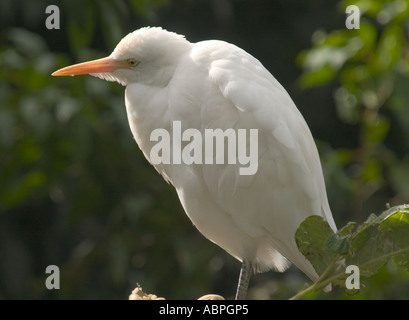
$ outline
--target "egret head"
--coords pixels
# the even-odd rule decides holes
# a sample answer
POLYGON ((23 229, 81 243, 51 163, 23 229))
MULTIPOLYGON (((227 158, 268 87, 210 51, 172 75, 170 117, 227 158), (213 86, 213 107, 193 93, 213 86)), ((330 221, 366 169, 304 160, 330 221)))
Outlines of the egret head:
POLYGON ((170 32, 158 27, 145 27, 128 34, 118 44, 110 56, 100 59, 74 65, 56 71, 51 75, 58 76, 88 74, 101 78, 108 81, 116 81, 125 86, 130 83, 137 82, 155 86, 163 86, 167 84, 171 78, 179 60, 183 56, 190 51, 191 45, 183 36, 170 32))

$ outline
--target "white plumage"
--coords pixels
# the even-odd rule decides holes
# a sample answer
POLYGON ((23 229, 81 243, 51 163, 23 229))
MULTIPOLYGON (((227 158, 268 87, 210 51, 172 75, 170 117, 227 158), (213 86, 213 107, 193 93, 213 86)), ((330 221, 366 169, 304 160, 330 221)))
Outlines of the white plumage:
MULTIPOLYGON (((182 130, 193 128, 204 134, 205 129, 258 129, 258 169, 255 175, 239 175, 240 164, 167 164, 154 164, 160 174, 175 187, 181 202, 188 216, 200 232, 239 260, 248 262, 253 270, 262 272, 272 269, 283 271, 289 266, 286 257, 314 281, 318 276, 313 267, 298 250, 293 236, 301 222, 311 215, 322 215, 334 231, 336 227, 328 203, 319 156, 313 139, 307 124, 286 91, 259 61, 243 50, 229 43, 214 40, 191 43, 181 36, 159 28, 142 28, 126 36, 108 58, 111 68, 89 69, 89 63, 69 67, 55 73, 59 75, 87 73, 126 85, 125 98, 128 119, 134 138, 149 161, 150 151, 156 142, 150 139, 151 132, 159 127, 172 132, 173 121, 181 121, 182 130)), ((182 141, 182 147, 188 143, 182 141)))

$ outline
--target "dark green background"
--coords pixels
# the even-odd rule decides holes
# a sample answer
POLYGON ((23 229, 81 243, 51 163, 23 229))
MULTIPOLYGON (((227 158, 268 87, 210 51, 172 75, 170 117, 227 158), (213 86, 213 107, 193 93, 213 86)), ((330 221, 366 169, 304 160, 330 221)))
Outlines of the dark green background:
MULTIPOLYGON (((184 213, 175 192, 147 162, 132 138, 126 118, 123 87, 88 76, 54 78, 49 75, 62 66, 107 56, 124 35, 142 26, 159 26, 184 35, 191 42, 209 39, 221 39, 238 45, 259 59, 287 89, 307 121, 316 140, 322 159, 330 203, 336 223, 340 228, 348 221, 362 222, 371 213, 381 214, 387 203, 395 205, 407 202, 409 194, 409 156, 408 1, 359 1, 365 4, 360 30, 346 30, 345 25, 345 5, 358 1, 233 0, 173 0, 59 1, 1 0, 0 8, 0 299, 126 299, 138 282, 146 292, 172 299, 195 299, 207 293, 218 293, 230 299, 235 293, 240 263, 199 234, 184 213), (61 273, 61 290, 47 290, 45 286, 47 265, 58 265, 61 273), (51 4, 59 5, 61 17, 60 30, 47 30, 45 8, 51 4), (361 49, 352 51, 350 39, 361 39, 361 49)), ((351 296, 342 288, 316 298, 409 298, 409 274, 389 263, 374 277, 367 281, 359 294, 351 296)), ((287 299, 302 288, 308 279, 294 267, 282 274, 271 272, 252 278, 248 297, 258 299, 287 299)))

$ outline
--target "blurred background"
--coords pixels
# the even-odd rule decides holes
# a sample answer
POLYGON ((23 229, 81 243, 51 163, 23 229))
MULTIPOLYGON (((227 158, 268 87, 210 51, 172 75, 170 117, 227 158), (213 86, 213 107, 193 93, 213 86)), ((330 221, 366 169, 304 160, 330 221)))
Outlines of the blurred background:
MULTIPOLYGON (((126 299, 138 282, 146 292, 171 299, 195 299, 207 293, 216 293, 228 298, 234 297, 240 267, 240 263, 206 239, 194 228, 182 209, 175 192, 147 162, 132 138, 126 118, 123 86, 88 76, 54 78, 49 75, 62 66, 107 56, 126 33, 144 26, 159 26, 184 35, 191 42, 209 39, 221 39, 238 45, 260 60, 288 91, 307 121, 316 140, 322 160, 330 203, 338 228, 350 221, 363 222, 370 213, 380 214, 387 206, 408 203, 409 194, 409 4, 407 0, 386 1, 292 0, 122 0, 102 1, 80 0, 60 1, 0 0, 0 299, 126 299), (345 7, 356 3, 361 9, 360 29, 348 30, 345 26, 345 7), (59 290, 46 290, 47 265, 58 265, 61 277, 59 290), (60 9, 60 29, 46 29, 46 7, 53 3, 60 9)), ((350 295, 342 288, 312 297, 322 299, 409 299, 409 275, 390 262, 374 277, 365 281, 358 294, 350 295)), ((287 299, 303 288, 308 279, 292 266, 289 271, 282 274, 271 272, 255 276, 251 281, 249 297, 255 299, 287 299)))

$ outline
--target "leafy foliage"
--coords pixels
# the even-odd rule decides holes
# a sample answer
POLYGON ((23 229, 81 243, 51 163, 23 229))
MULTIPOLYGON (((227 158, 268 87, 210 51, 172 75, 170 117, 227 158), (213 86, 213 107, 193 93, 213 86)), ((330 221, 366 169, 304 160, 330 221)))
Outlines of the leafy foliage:
POLYGON ((305 89, 329 84, 333 85, 333 95, 338 116, 347 126, 356 128, 358 138, 352 147, 342 147, 335 151, 328 147, 328 157, 324 154, 324 161, 330 161, 331 179, 336 179, 348 195, 350 206, 342 208, 351 212, 355 218, 364 218, 364 205, 374 211, 383 201, 395 205, 406 202, 409 195, 407 180, 409 173, 409 166, 407 154, 409 149, 409 122, 407 118, 409 101, 409 95, 406 89, 409 83, 409 39, 407 29, 409 21, 409 2, 404 0, 390 1, 372 1, 363 0, 340 2, 340 7, 344 12, 347 5, 359 6, 361 15, 360 28, 349 30, 345 28, 327 32, 323 30, 316 31, 313 36, 313 45, 311 49, 303 51, 297 59, 304 72, 299 79, 300 86, 305 89))
MULTIPOLYGON (((409 65, 408 61, 409 44, 407 28, 409 21, 409 1, 368 0, 352 1, 339 2, 339 9, 344 12, 347 5, 356 5, 361 10, 360 28, 350 30, 343 28, 328 32, 322 29, 316 31, 312 36, 313 43, 311 48, 302 52, 297 59, 304 72, 297 82, 301 88, 311 90, 316 87, 330 86, 332 91, 338 117, 347 128, 353 128, 357 138, 344 142, 335 150, 327 144, 321 148, 323 162, 327 164, 326 170, 329 195, 336 194, 336 201, 332 202, 332 209, 350 213, 345 215, 344 223, 349 220, 364 220, 367 211, 376 211, 387 202, 393 205, 407 202, 409 195, 409 187, 408 183, 409 171, 408 155, 409 149, 409 122, 407 118, 409 101, 407 87, 409 83, 409 65)), ((407 264, 407 251, 399 255, 397 247, 407 247, 408 240, 401 230, 406 228, 407 208, 403 207, 403 211, 390 215, 390 211, 379 217, 371 216, 353 233, 354 223, 349 223, 336 234, 328 238, 327 245, 322 248, 326 259, 317 264, 313 259, 320 273, 328 271, 328 260, 339 263, 326 276, 333 275, 349 264, 359 264, 362 276, 372 276, 367 282, 367 289, 360 293, 362 297, 374 297, 378 298, 383 295, 368 294, 369 287, 374 291, 382 285, 382 293, 393 279, 392 273, 400 274, 403 279, 407 278, 407 270, 398 271, 395 266, 407 264), (393 253, 394 263, 389 262, 385 266, 386 256, 393 253), (398 218, 403 219, 399 224, 395 224, 398 218), (378 269, 382 275, 374 274, 378 269)), ((338 284, 345 283, 340 271, 338 284)), ((405 288, 405 282, 400 283, 405 288)), ((324 230, 329 229, 324 225, 324 230)))
POLYGON ((409 262, 409 205, 402 205, 388 210, 379 216, 372 215, 363 223, 353 230, 354 224, 350 223, 334 234, 328 224, 319 216, 312 216, 306 219, 300 226, 295 235, 298 248, 312 264, 320 277, 313 285, 295 296, 299 298, 311 291, 326 287, 329 283, 345 286, 347 276, 346 268, 351 265, 359 267, 359 277, 369 277, 377 273, 380 268, 393 258, 397 264, 408 270, 409 262))

